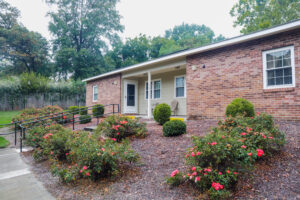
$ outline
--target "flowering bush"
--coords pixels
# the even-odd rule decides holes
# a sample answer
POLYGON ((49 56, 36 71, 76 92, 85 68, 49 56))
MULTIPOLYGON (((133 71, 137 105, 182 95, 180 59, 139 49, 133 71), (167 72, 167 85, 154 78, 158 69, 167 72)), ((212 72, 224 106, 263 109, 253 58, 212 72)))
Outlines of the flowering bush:
POLYGON ((185 176, 184 175, 185 180, 192 181, 201 191, 207 191, 211 198, 214 199, 226 198, 230 195, 230 191, 236 184, 238 176, 242 175, 243 173, 252 169, 255 161, 264 157, 272 154, 279 150, 285 144, 284 134, 275 126, 271 115, 259 114, 254 117, 244 117, 240 116, 234 117, 229 117, 223 121, 219 122, 217 127, 213 128, 210 133, 203 137, 193 137, 193 146, 186 155, 186 161, 190 168, 185 176))
POLYGON ((104 139, 99 137, 99 136, 82 131, 74 131, 65 128, 60 125, 54 125, 43 128, 38 127, 33 129, 29 132, 28 139, 38 139, 36 143, 31 143, 35 148, 33 156, 37 161, 49 159, 51 164, 51 170, 53 174, 59 176, 63 182, 68 182, 75 181, 81 178, 87 178, 93 180, 97 180, 103 177, 116 174, 122 163, 127 162, 136 162, 139 157, 131 148, 128 141, 124 139, 123 143, 118 143, 111 139, 104 139))
POLYGON ((131 119, 127 117, 120 115, 112 115, 110 116, 109 116, 105 119, 101 121, 97 127, 95 134, 101 135, 105 135, 112 138, 116 139, 117 141, 121 141, 123 138, 134 135, 139 137, 143 137, 147 136, 147 132, 146 125, 145 123, 141 123, 138 119, 131 119))

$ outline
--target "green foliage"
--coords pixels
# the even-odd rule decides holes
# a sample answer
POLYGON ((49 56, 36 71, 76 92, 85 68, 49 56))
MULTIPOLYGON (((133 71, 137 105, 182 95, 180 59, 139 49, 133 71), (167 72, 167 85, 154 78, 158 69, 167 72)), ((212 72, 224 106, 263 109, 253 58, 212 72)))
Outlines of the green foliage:
POLYGON ((106 42, 114 43, 118 37, 118 33, 124 29, 120 24, 120 16, 116 8, 117 1, 101 0, 96 1, 92 0, 81 1, 73 0, 68 1, 62 0, 47 0, 46 2, 58 8, 58 9, 49 13, 51 20, 49 26, 49 30, 54 37, 53 48, 55 59, 55 67, 61 76, 65 78, 71 73, 73 74, 73 78, 86 78, 101 72, 101 67, 103 67, 103 53, 108 49, 106 42))
POLYGON ((252 103, 245 99, 239 98, 235 98, 226 108, 226 116, 230 116, 230 115, 234 117, 238 115, 243 115, 247 117, 253 117, 255 114, 254 107, 252 103))
POLYGON ((101 104, 97 104, 93 106, 92 111, 94 117, 99 117, 103 116, 105 110, 104 105, 101 104))
POLYGON ((26 94, 41 93, 45 93, 47 90, 49 82, 49 79, 40 75, 41 74, 36 74, 33 72, 29 72, 31 73, 22 73, 20 76, 20 89, 22 94, 26 94))
POLYGON ((75 114, 79 114, 79 107, 77 106, 69 106, 68 110, 72 112, 72 114, 77 115, 75 114))
POLYGON ((279 151, 285 142, 284 135, 274 124, 272 116, 258 113, 255 117, 245 117, 241 116, 233 117, 229 117, 223 121, 219 122, 217 127, 213 128, 210 133, 203 137, 193 137, 193 146, 186 155, 186 161, 190 168, 186 174, 185 179, 192 182, 198 188, 202 191, 208 191, 208 193, 212 199, 219 199, 228 198, 230 194, 230 190, 234 188, 239 176, 246 174, 254 168, 254 163, 258 160, 266 156, 270 156, 279 151))
POLYGON ((299 0, 266 0, 262 1, 252 0, 244 1, 246 0, 239 0, 239 2, 235 4, 232 8, 230 12, 231 16, 235 17, 236 19, 233 26, 242 26, 241 33, 245 34, 249 33, 274 26, 289 22, 290 21, 295 20, 300 18, 300 5, 299 0))
POLYGON ((10 143, 10 142, 3 137, 0 136, 0 148, 4 148, 8 146, 10 143))
POLYGON ((80 106, 79 109, 80 109, 79 114, 82 115, 87 115, 88 113, 88 108, 85 106, 80 106))
POLYGON ((92 118, 90 115, 80 115, 79 120, 79 124, 83 124, 91 122, 92 118))
POLYGON ((174 120, 166 122, 163 126, 163 135, 167 137, 172 136, 176 136, 186 133, 186 125, 183 121, 177 120, 174 120))
POLYGON ((53 125, 42 128, 35 128, 29 131, 27 140, 32 140, 33 138, 38 142, 31 145, 35 148, 33 156, 37 162, 38 161, 49 159, 51 166, 51 171, 54 175, 59 177, 62 182, 74 182, 80 179, 90 179, 95 181, 101 178, 117 174, 122 163, 127 162, 137 162, 139 156, 131 148, 128 141, 126 140, 121 143, 117 143, 110 139, 105 139, 101 138, 97 135, 91 135, 90 133, 82 131, 74 131, 64 128, 60 125, 53 125))
POLYGON ((110 116, 109 116, 103 120, 101 122, 97 127, 96 131, 95 132, 96 135, 104 135, 117 140, 117 141, 121 141, 123 138, 134 135, 138 137, 146 137, 148 133, 147 132, 146 125, 145 123, 141 123, 138 119, 131 119, 127 117, 119 115, 112 115, 110 116))
POLYGON ((153 114, 154 120, 160 124, 161 125, 162 125, 168 121, 170 120, 171 113, 171 109, 169 105, 165 103, 161 103, 163 104, 158 104, 154 109, 153 114))
POLYGON ((177 186, 184 182, 183 174, 177 170, 176 170, 172 172, 170 177, 167 177, 166 179, 166 183, 172 186, 177 186))

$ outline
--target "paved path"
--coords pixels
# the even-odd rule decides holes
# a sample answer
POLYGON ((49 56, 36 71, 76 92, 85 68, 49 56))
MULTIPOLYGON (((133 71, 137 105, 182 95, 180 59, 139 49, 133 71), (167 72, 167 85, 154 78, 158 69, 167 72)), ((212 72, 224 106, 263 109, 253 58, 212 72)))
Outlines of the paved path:
POLYGON ((35 177, 31 172, 28 165, 24 163, 19 154, 15 148, 6 148, 4 149, 0 149, 0 199, 3 200, 50 200, 55 199, 43 186, 35 177))

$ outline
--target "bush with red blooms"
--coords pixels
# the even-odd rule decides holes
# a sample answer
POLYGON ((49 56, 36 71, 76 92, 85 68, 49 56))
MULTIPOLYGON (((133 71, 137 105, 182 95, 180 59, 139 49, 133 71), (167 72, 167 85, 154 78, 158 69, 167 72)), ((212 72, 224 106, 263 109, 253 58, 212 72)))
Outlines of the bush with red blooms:
MULTIPOLYGON (((275 126, 273 121, 272 116, 258 113, 255 117, 244 117, 240 116, 234 117, 229 117, 224 120, 219 122, 217 127, 213 128, 210 133, 203 137, 193 137, 193 146, 186 155, 186 162, 190 167, 188 171, 179 177, 171 176, 166 181, 174 186, 177 182, 190 181, 203 192, 207 191, 211 199, 222 199, 230 197, 230 190, 234 188, 239 176, 241 176, 246 172, 251 171, 256 161, 279 151, 285 142, 284 134, 275 126)), ((181 174, 181 172, 176 173, 181 174)))
POLYGON ((146 128, 146 124, 145 123, 141 123, 138 119, 132 119, 125 116, 119 115, 111 115, 106 118, 99 123, 95 132, 96 135, 103 135, 107 136, 111 138, 115 138, 118 142, 125 138, 130 136, 145 137, 147 136, 148 132, 146 128))

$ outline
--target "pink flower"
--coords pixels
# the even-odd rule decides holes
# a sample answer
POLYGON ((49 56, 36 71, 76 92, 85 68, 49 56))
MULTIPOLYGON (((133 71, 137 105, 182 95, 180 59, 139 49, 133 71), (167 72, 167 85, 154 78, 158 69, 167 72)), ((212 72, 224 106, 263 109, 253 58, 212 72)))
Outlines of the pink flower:
POLYGON ((261 149, 257 149, 257 156, 260 157, 263 155, 264 155, 264 151, 261 149))
POLYGON ((228 173, 230 173, 230 170, 225 171, 228 173))
POLYGON ((72 166, 68 166, 69 170, 71 167, 72 166))
POLYGON ((274 138, 270 136, 270 137, 267 138, 272 139, 274 138))
POLYGON ((216 183, 214 182, 213 181, 212 186, 215 190, 223 189, 223 185, 219 184, 221 183, 216 183))
POLYGON ((222 172, 217 173, 220 175, 222 175, 222 172))
POLYGON ((88 171, 86 174, 88 177, 90 175, 88 171))
POLYGON ((195 178, 195 182, 199 182, 201 179, 199 176, 195 178))
POLYGON ((242 145, 241 148, 245 149, 247 147, 244 145, 242 145))
POLYGON ((116 138, 112 138, 113 141, 116 141, 116 138))
POLYGON ((193 151, 191 154, 192 157, 195 157, 195 153, 193 151))
POLYGON ((51 150, 50 154, 53 155, 53 152, 51 150))
POLYGON ((244 132, 239 135, 245 136, 247 133, 244 132))
POLYGON ((106 150, 103 148, 100 149, 104 152, 106 150))
POLYGON ((87 166, 83 166, 83 169, 86 170, 87 168, 87 166))
POLYGON ((217 142, 212 142, 211 145, 213 146, 217 144, 217 142))
POLYGON ((196 167, 192 167, 192 170, 195 171, 196 169, 196 167))
POLYGON ((70 155, 68 154, 70 153, 66 153, 66 156, 70 155))
POLYGON ((119 132, 117 132, 117 135, 119 135, 119 132))
POLYGON ((249 154, 248 152, 248 156, 252 156, 252 155, 251 151, 249 154))
POLYGON ((260 114, 260 112, 257 112, 256 115, 259 116, 260 114))
POLYGON ((223 135, 222 138, 223 139, 226 137, 223 135))
POLYGON ((171 177, 173 177, 179 173, 179 169, 178 171, 177 169, 171 173, 171 177))
POLYGON ((236 174, 234 175, 239 174, 237 172, 233 172, 233 174, 236 174))
POLYGON ((186 158, 189 157, 189 154, 186 154, 185 158, 186 156, 186 158))
POLYGON ((204 173, 204 175, 207 175, 207 173, 204 173))
POLYGON ((193 176, 197 176, 197 172, 193 172, 192 175, 193 176))
POLYGON ((196 155, 199 156, 202 154, 199 152, 197 152, 196 155))
POLYGON ((80 170, 80 173, 84 172, 82 171, 84 170, 80 170))
POLYGON ((211 169, 207 169, 208 172, 211 172, 211 169))

